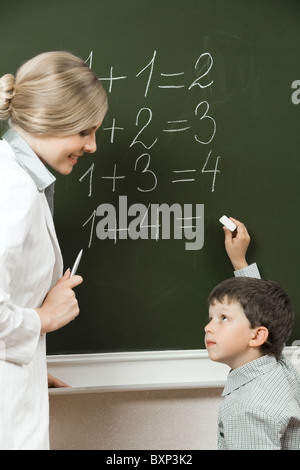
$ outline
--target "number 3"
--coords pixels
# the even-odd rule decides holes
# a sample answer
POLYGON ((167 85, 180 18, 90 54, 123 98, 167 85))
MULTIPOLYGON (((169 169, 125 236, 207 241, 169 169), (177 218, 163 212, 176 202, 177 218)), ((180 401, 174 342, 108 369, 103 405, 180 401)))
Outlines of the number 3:
POLYGON ((206 105, 206 109, 204 113, 202 115, 200 119, 200 121, 204 119, 208 119, 212 121, 213 123, 213 131, 210 139, 206 141, 203 141, 198 138, 196 134, 195 136, 195 140, 198 142, 202 144, 209 144, 213 139, 215 135, 216 131, 216 123, 214 119, 211 116, 207 115, 207 113, 209 109, 209 105, 207 101, 201 101, 197 106, 195 110, 195 114, 197 117, 199 107, 204 104, 206 105))
POLYGON ((154 180, 154 183, 152 187, 148 189, 141 189, 139 186, 138 189, 139 191, 144 192, 149 192, 155 189, 157 185, 157 178, 154 172, 150 170, 149 171, 150 161, 151 159, 149 154, 145 153, 138 157, 136 161, 134 170, 136 171, 137 169, 137 165, 139 161, 142 157, 146 157, 147 161, 147 162, 144 169, 143 168, 142 173, 149 173, 153 176, 154 180))

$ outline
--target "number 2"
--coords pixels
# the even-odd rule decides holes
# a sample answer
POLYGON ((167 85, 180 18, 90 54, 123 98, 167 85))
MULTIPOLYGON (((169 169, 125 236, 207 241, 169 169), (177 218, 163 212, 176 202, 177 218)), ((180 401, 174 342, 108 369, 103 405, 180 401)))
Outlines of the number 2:
POLYGON ((134 144, 139 143, 143 145, 143 147, 144 147, 149 150, 149 149, 153 147, 157 141, 157 137, 155 140, 151 145, 147 146, 141 141, 137 139, 150 123, 152 119, 152 111, 148 108, 142 108, 138 113, 136 120, 136 125, 140 124, 139 123, 139 119, 140 115, 143 111, 149 112, 149 115, 148 120, 144 126, 142 128, 137 134, 133 140, 129 147, 132 147, 134 144))
POLYGON ((210 71, 213 65, 213 59, 210 53, 207 52, 202 54, 201 55, 198 59, 195 64, 196 71, 199 64, 199 63, 203 57, 208 56, 209 58, 209 62, 207 70, 200 76, 189 86, 189 90, 195 86, 198 86, 203 89, 204 88, 206 88, 212 85, 213 81, 213 80, 209 83, 205 85, 202 85, 200 82, 201 79, 207 75, 210 71))

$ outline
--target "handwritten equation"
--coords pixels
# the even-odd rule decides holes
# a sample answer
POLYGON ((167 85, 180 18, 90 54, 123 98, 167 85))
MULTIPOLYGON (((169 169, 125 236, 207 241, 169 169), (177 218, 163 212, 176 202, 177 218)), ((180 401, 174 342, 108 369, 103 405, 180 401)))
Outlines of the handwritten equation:
MULTIPOLYGON (((136 115, 135 124, 137 128, 136 134, 128 138, 128 149, 138 146, 142 147, 142 152, 133 163, 133 170, 141 175, 141 183, 136 189, 141 192, 152 192, 159 186, 159 176, 151 166, 151 155, 150 151, 159 145, 163 134, 177 133, 183 135, 183 133, 191 132, 196 143, 200 145, 207 146, 212 143, 217 131, 217 124, 215 118, 211 115, 209 102, 205 99, 195 104, 193 111, 193 123, 189 123, 188 119, 167 119, 164 126, 161 130, 161 136, 153 136, 152 125, 155 120, 152 109, 145 106, 140 108, 136 115), (143 184, 143 179, 147 175, 147 184, 143 184)), ((181 89, 186 88, 187 92, 196 87, 204 89, 212 86, 214 82, 209 75, 213 66, 213 57, 208 51, 200 54, 194 65, 197 77, 183 84, 185 71, 160 72, 159 77, 162 81, 155 85, 154 74, 157 58, 157 51, 155 50, 150 61, 133 75, 136 80, 144 77, 145 84, 143 92, 143 98, 149 97, 154 86, 163 89, 181 89)), ((216 177, 220 173, 219 164, 221 158, 213 149, 209 149, 205 154, 204 162, 197 168, 178 168, 170 170, 170 176, 172 184, 185 183, 196 183, 196 177, 199 173, 203 175, 208 174, 212 175, 211 193, 216 190, 216 177)), ((119 124, 118 117, 110 117, 110 124, 102 128, 103 133, 109 132, 110 145, 117 142, 119 132, 126 132, 125 124, 119 124)), ((108 75, 99 77, 100 81, 108 84, 108 93, 112 95, 116 90, 117 82, 131 79, 131 76, 114 74, 114 68, 112 65, 108 75)), ((111 192, 117 191, 118 180, 123 180, 129 176, 118 173, 118 165, 114 163, 110 175, 101 175, 100 179, 111 181, 111 192)), ((85 177, 89 179, 88 197, 92 196, 93 190, 93 183, 95 175, 93 163, 90 168, 78 179, 81 183, 85 177)), ((93 52, 91 52, 86 62, 92 68, 93 58, 93 52)), ((129 96, 129 103, 132 101, 129 96)))
MULTIPOLYGON (((101 75, 99 79, 107 89, 108 95, 112 97, 114 93, 118 94, 118 84, 127 80, 142 80, 142 93, 140 97, 136 91, 134 97, 128 96, 128 106, 139 99, 141 103, 136 114, 134 123, 120 122, 120 115, 112 116, 109 110, 101 131, 108 136, 108 145, 112 146, 118 143, 123 133, 122 146, 118 146, 118 155, 120 150, 128 155, 135 148, 135 156, 127 160, 126 171, 122 171, 116 162, 112 162, 111 170, 104 174, 97 174, 94 162, 80 177, 79 182, 88 181, 87 197, 93 196, 94 186, 101 180, 112 193, 118 192, 120 182, 128 178, 130 185, 135 184, 137 192, 146 193, 156 191, 160 183, 159 171, 152 161, 161 153, 172 153, 175 144, 168 150, 168 139, 172 133, 178 139, 192 139, 195 144, 197 165, 185 165, 176 159, 176 167, 169 170, 171 185, 198 183, 199 177, 211 175, 211 193, 216 190, 217 177, 220 173, 219 165, 221 157, 212 147, 217 131, 217 122, 211 111, 209 101, 201 98, 201 90, 211 88, 214 82, 210 76, 213 66, 213 56, 208 52, 201 53, 194 64, 194 75, 192 79, 185 71, 158 71, 157 59, 158 55, 155 49, 150 60, 132 74, 116 74, 114 66, 111 66, 107 75, 101 75), (187 116, 182 116, 182 109, 179 116, 170 115, 162 120, 162 110, 165 114, 170 111, 164 106, 163 99, 159 104, 159 114, 156 104, 151 105, 152 96, 158 89, 180 94, 176 100, 177 105, 193 89, 197 100, 187 116), (132 180, 132 172, 138 177, 132 180)), ((144 219, 132 221, 125 226, 122 214, 117 221, 118 211, 107 205, 110 218, 103 215, 102 205, 93 210, 89 218, 84 222, 83 226, 90 225, 89 248, 95 231, 99 239, 113 238, 116 243, 118 233, 120 239, 126 236, 145 238, 145 228, 161 228, 154 216, 149 226, 144 219), (96 224, 96 216, 103 216, 102 220, 96 224), (131 229, 139 227, 138 235, 131 229)), ((194 224, 186 227, 184 224, 180 229, 192 230, 195 237, 194 249, 199 249, 203 244, 204 216, 186 216, 184 211, 176 220, 194 220, 194 224)), ((86 62, 92 68, 93 52, 91 52, 86 62)), ((140 212, 148 213, 149 209, 140 208, 140 212)), ((185 153, 181 159, 186 162, 187 157, 185 153)), ((155 240, 159 238, 156 231, 155 240)))
MULTIPOLYGON (((186 72, 182 71, 169 73, 160 72, 160 77, 163 81, 157 85, 158 88, 167 89, 179 89, 187 87, 190 91, 193 87, 197 86, 203 89, 213 85, 213 80, 208 80, 208 83, 203 83, 209 74, 213 66, 213 58, 209 52, 203 52, 195 62, 195 70, 199 72, 199 76, 187 85, 181 82, 186 72), (165 80, 166 79, 170 80, 180 78, 180 83, 171 83, 165 80)), ((147 81, 146 82, 144 96, 147 97, 151 86, 157 55, 157 51, 155 50, 151 59, 148 64, 135 74, 136 78, 141 76, 145 72, 147 81), (147 79, 146 71, 148 75, 147 79)), ((109 86, 108 92, 111 94, 113 89, 113 85, 115 81, 125 80, 128 79, 128 75, 114 75, 114 67, 111 66, 109 76, 99 77, 100 82, 108 82, 109 86)), ((90 67, 92 67, 93 59, 93 50, 86 61, 90 67)))
MULTIPOLYGON (((147 153, 142 153, 136 160, 134 166, 134 171, 140 175, 142 180, 143 175, 150 175, 151 181, 149 184, 149 178, 147 178, 147 184, 137 186, 137 190, 141 192, 150 192, 156 189, 158 182, 158 177, 156 173, 151 170, 151 156, 147 153)), ((196 183, 196 175, 198 174, 198 170, 194 168, 191 169, 179 169, 171 171, 172 175, 171 180, 172 184, 181 183, 196 183)), ((214 191, 216 176, 220 171, 218 168, 218 164, 221 157, 219 155, 216 159, 214 169, 209 169, 209 162, 212 154, 212 150, 210 150, 203 166, 200 170, 201 174, 209 173, 213 173, 212 186, 212 193, 214 191)), ((126 178, 126 175, 119 174, 117 168, 117 164, 114 164, 112 174, 108 175, 101 175, 100 178, 104 180, 111 180, 111 188, 112 192, 116 192, 118 180, 122 180, 126 178)), ((94 170, 94 162, 88 169, 79 179, 80 183, 87 177, 89 181, 88 197, 91 197, 93 192, 94 170)))

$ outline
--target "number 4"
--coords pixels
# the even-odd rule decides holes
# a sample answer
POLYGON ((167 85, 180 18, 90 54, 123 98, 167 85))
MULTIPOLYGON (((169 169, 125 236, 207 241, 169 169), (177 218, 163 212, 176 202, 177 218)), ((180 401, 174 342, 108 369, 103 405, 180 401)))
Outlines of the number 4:
POLYGON ((209 169, 211 170, 206 169, 208 163, 211 155, 212 150, 210 150, 201 172, 204 173, 213 173, 212 190, 212 192, 214 192, 215 186, 215 182, 217 173, 221 172, 220 171, 218 168, 219 161, 221 157, 219 156, 217 157, 215 167, 214 169, 209 169))

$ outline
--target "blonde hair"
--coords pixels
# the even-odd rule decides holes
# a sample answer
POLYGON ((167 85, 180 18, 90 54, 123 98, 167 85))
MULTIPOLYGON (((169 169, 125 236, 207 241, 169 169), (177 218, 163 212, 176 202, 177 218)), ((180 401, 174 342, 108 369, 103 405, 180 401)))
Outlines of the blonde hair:
POLYGON ((61 136, 72 135, 91 128, 101 123, 107 111, 107 96, 99 80, 94 73, 83 60, 68 52, 60 51, 43 53, 33 58, 21 66, 17 72, 15 77, 11 74, 7 74, 0 78, 0 120, 9 120, 10 127, 17 126, 25 131, 34 135, 54 135, 61 136))

